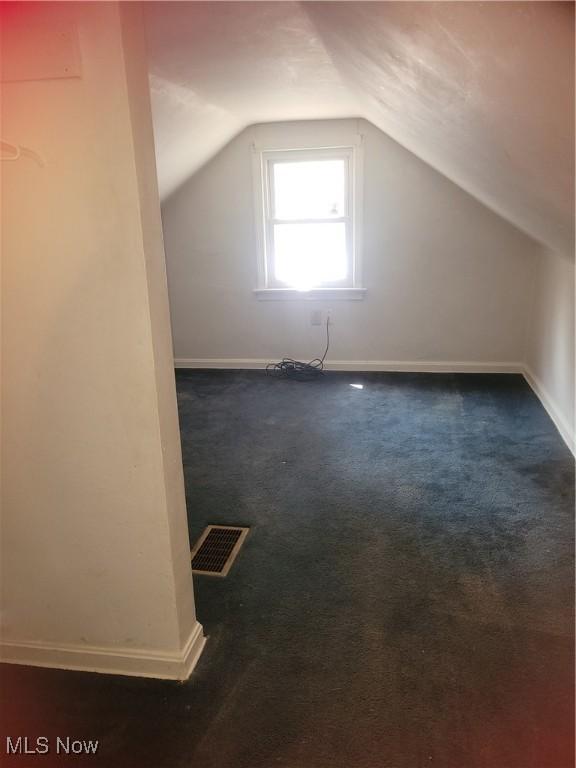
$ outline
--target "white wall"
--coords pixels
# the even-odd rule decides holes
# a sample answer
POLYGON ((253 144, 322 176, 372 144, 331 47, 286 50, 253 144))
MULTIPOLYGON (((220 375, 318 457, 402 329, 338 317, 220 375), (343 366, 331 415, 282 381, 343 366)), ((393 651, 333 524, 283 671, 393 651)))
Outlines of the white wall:
POLYGON ((573 256, 543 249, 537 261, 534 288, 534 302, 530 325, 530 334, 527 355, 527 377, 552 417, 568 445, 574 450, 575 420, 575 343, 574 324, 575 302, 575 273, 573 256))
MULTIPOLYGON (((161 231, 151 134, 151 123, 140 5, 108 3, 25 4, 3 7, 6 35, 14 36, 36 54, 32 79, 3 84, 2 138, 31 148, 45 159, 42 168, 28 156, 2 165, 2 659, 9 661, 163 677, 186 677, 203 646, 202 629, 195 619, 177 417, 161 231), (81 76, 44 79, 53 55, 70 36, 79 46, 81 76)), ((4 64, 14 54, 14 47, 4 47, 4 64)))
POLYGON ((309 359, 323 351, 324 330, 310 325, 310 311, 315 307, 331 308, 334 322, 329 360, 355 367, 395 367, 471 364, 481 369, 508 369, 523 364, 532 272, 538 249, 535 243, 401 147, 368 122, 352 120, 253 127, 245 130, 162 206, 175 354, 179 364, 243 365, 250 359, 253 365, 287 356, 309 359), (334 128, 354 133, 358 127, 364 138, 364 283, 368 293, 364 301, 259 301, 252 295, 257 276, 252 188, 251 143, 281 134, 284 138, 309 130, 317 137, 334 128))

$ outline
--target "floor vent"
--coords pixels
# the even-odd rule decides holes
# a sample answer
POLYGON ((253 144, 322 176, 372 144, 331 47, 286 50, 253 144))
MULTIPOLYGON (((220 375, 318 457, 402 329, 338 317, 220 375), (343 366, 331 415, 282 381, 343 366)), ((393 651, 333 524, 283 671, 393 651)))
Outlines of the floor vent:
POLYGON ((193 573, 223 577, 227 575, 239 551, 250 528, 242 527, 210 525, 204 531, 191 553, 193 573))

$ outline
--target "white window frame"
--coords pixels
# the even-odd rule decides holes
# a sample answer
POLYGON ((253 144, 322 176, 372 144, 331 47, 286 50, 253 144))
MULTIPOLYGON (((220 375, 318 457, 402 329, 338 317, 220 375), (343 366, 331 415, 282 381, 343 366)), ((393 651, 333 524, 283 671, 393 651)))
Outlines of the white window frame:
POLYGON ((361 142, 359 137, 355 143, 341 146, 268 149, 254 148, 254 181, 256 225, 256 239, 258 251, 258 285, 254 292, 259 299, 315 299, 322 298, 355 300, 364 298, 365 292, 361 283, 361 240, 362 222, 361 189, 362 185, 361 142), (320 219, 307 219, 306 222, 329 223, 343 222, 346 226, 346 244, 348 264, 348 276, 344 281, 329 283, 304 291, 287 286, 274 278, 273 226, 287 221, 275 219, 273 215, 273 165, 280 162, 292 162, 300 160, 344 159, 346 171, 346 188, 345 211, 343 217, 320 219))

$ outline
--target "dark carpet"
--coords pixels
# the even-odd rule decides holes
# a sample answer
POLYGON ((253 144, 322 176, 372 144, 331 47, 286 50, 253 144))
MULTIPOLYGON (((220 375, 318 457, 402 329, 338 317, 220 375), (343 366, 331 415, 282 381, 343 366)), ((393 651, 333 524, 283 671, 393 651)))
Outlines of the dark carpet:
MULTIPOLYGON (((248 525, 251 532, 227 579, 195 578, 197 613, 210 639, 192 679, 183 684, 4 666, 3 689, 11 699, 10 728, 18 733, 53 732, 102 739, 97 758, 70 758, 60 764, 166 768, 422 768, 571 768, 573 761, 574 462, 549 418, 523 379, 515 375, 329 374, 310 384, 268 378, 259 372, 179 372, 177 379, 191 541, 210 523, 248 525)), ((48 765, 40 756, 13 765, 48 765)))

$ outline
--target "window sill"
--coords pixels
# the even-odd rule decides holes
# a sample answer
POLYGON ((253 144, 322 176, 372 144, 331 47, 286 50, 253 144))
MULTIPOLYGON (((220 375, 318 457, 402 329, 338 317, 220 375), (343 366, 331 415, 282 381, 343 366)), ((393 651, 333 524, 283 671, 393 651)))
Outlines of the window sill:
POLYGON ((362 288, 324 288, 314 289, 307 291, 299 291, 295 289, 283 288, 258 288, 253 291, 256 298, 263 301, 274 300, 352 300, 364 300, 366 293, 366 289, 362 288))

